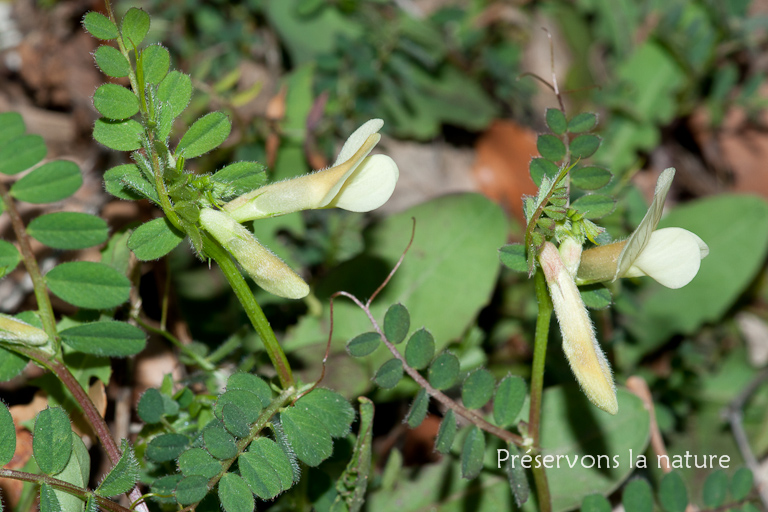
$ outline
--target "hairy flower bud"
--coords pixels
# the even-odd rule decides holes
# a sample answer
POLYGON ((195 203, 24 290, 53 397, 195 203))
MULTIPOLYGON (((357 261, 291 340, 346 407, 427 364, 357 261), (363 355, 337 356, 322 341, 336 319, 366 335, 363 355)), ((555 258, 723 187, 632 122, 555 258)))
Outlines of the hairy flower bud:
POLYGON ((44 330, 40 329, 8 315, 0 314, 0 341, 8 343, 32 346, 41 346, 47 343, 49 339, 47 334, 44 330))

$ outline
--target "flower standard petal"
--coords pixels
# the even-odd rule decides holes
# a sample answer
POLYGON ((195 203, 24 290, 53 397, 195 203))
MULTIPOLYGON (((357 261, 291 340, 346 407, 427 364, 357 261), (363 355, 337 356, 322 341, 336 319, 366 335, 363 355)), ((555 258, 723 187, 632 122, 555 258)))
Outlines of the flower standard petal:
POLYGON ((399 176, 399 171, 397 166, 391 158, 385 155, 374 155, 366 158, 348 178, 334 198, 326 206, 327 208, 336 207, 355 212, 367 212, 380 207, 391 197, 399 176))
POLYGON ((574 280, 562 260, 557 248, 549 242, 545 242, 540 254, 540 263, 546 279, 561 332, 564 352, 573 372, 589 400, 599 408, 611 414, 616 414, 618 410, 615 386, 610 366, 596 339, 593 326, 574 280))
POLYGON ((666 287, 676 289, 687 285, 696 275, 700 267, 701 259, 707 255, 709 251, 705 243, 695 234, 682 228, 672 227, 654 231, 644 249, 632 263, 630 267, 621 277, 649 276, 666 287))
POLYGON ((286 298, 297 299, 305 297, 309 292, 309 288, 305 281, 278 257, 259 243, 252 233, 226 213, 211 209, 203 209, 200 213, 200 221, 202 226, 228 251, 259 286, 268 292, 286 298))

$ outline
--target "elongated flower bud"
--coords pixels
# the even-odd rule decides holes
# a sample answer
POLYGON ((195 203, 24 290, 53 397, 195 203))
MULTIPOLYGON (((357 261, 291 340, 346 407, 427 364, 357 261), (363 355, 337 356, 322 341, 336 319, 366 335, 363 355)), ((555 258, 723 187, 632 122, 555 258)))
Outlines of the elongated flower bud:
POLYGON ((599 408, 611 414, 616 414, 618 410, 615 386, 611 370, 605 356, 597 342, 592 324, 573 277, 569 272, 556 247, 546 241, 540 255, 540 262, 546 279, 561 332, 564 352, 573 372, 589 400, 599 408))
POLYGON ((277 256, 259 243, 252 233, 226 213, 211 209, 203 209, 200 213, 200 221, 202 226, 228 251, 259 286, 268 292, 286 298, 297 299, 305 297, 309 292, 309 287, 304 280, 277 256))
POLYGON ((8 315, 0 314, 0 341, 15 344, 33 346, 42 346, 48 342, 48 336, 44 330, 40 329, 8 315))

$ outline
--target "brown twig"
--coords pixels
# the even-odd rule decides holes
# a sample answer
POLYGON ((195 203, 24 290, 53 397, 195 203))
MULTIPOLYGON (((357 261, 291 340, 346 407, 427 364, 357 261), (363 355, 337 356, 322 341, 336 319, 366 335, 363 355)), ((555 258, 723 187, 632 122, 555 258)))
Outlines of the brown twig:
POLYGON ((659 461, 660 467, 664 473, 668 473, 672 470, 665 444, 657 423, 655 412, 655 408, 650 390, 645 380, 639 376, 632 376, 627 379, 626 385, 629 390, 641 399, 645 408, 649 412, 650 418, 650 444, 659 461))

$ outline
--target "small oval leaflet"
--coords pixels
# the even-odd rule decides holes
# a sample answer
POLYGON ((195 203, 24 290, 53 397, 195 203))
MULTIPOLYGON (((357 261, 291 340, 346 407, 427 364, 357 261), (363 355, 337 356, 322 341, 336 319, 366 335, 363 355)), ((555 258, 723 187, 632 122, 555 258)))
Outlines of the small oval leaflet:
POLYGON ((127 49, 131 50, 140 44, 144 39, 150 27, 150 16, 142 10, 137 8, 132 8, 127 11, 122 20, 121 26, 123 41, 127 49))
POLYGON ((180 455, 178 461, 179 470, 186 476, 199 475, 208 478, 212 478, 220 472, 222 466, 220 462, 212 457, 207 451, 202 448, 191 448, 180 455))
POLYGON ((158 462, 164 462, 176 459, 185 449, 189 443, 187 436, 180 434, 161 434, 150 441, 147 446, 146 455, 149 459, 158 462))
POLYGON ((460 364, 458 358, 453 354, 449 352, 444 352, 436 357, 429 368, 428 378, 431 385, 437 389, 442 390, 447 389, 455 385, 459 378, 460 364))
POLYGON ((154 388, 149 388, 144 392, 139 401, 137 407, 137 414, 142 421, 148 424, 154 424, 160 422, 164 413, 164 403, 162 395, 158 389, 154 388))
POLYGON ((247 437, 250 433, 250 427, 249 423, 245 418, 243 412, 236 405, 230 404, 225 404, 222 408, 222 420, 227 431, 234 436, 241 439, 247 437))
POLYGON ((426 368, 429 364, 434 356, 435 348, 435 342, 431 333, 427 330, 423 328, 414 333, 409 339, 406 346, 405 353, 406 363, 413 368, 418 370, 426 368))
POLYGON ((0 240, 0 277, 2 277, 14 270, 21 260, 21 255, 13 244, 4 240, 0 240))
POLYGON ((610 502, 603 496, 599 494, 593 494, 585 497, 583 501, 582 500, 581 512, 611 512, 612 508, 610 502))
POLYGON ((36 461, 42 472, 50 475, 54 475, 62 471, 69 461, 72 451, 72 431, 68 415, 61 407, 50 407, 37 414, 34 426, 33 451, 36 461))
POLYGON ((597 118, 596 114, 588 112, 584 112, 578 114, 571 119, 568 124, 568 131, 572 133, 581 133, 593 129, 597 123, 597 118))
POLYGON ((572 203, 571 207, 578 212, 583 214, 585 218, 594 220, 609 214, 614 210, 616 200, 610 196, 602 194, 590 194, 581 197, 572 203))
POLYGON ((316 466, 331 455, 333 448, 332 439, 327 429, 312 416, 301 410, 292 407, 280 414, 280 420, 286 436, 298 459, 310 466, 316 466))
POLYGON ((560 109, 554 108, 547 108, 545 115, 545 120, 547 125, 554 134, 561 135, 566 131, 568 125, 564 113, 560 109))
POLYGON ((464 478, 471 479, 478 476, 483 467, 483 461, 485 449, 485 437, 483 431, 474 425, 468 432, 464 442, 461 457, 461 465, 462 475, 464 478))
POLYGON ((119 78, 126 77, 130 74, 130 64, 126 58, 114 47, 107 45, 101 45, 94 53, 94 60, 103 73, 111 77, 119 78))
POLYGON ((653 500, 651 488, 647 481, 642 479, 633 479, 625 487, 622 494, 622 504, 626 510, 636 512, 653 512, 653 500))
POLYGON ((424 388, 421 388, 416 396, 406 417, 406 423, 412 428, 418 427, 426 417, 429 403, 429 396, 424 388))
POLYGON ((241 455, 238 460, 241 475, 248 484, 252 492, 260 498, 264 500, 272 499, 282 492, 282 484, 279 476, 269 460, 261 454, 248 451, 241 455))
POLYGON ((159 205, 160 201, 154 186, 144 177, 136 164, 123 164, 107 170, 104 174, 105 188, 107 192, 120 199, 135 200, 147 198, 159 205))
POLYGON ((523 406, 527 393, 527 386, 525 382, 521 377, 513 375, 507 375, 499 384, 495 393, 493 406, 494 420, 497 425, 503 428, 513 424, 523 406))
POLYGON ((732 498, 736 500, 742 500, 747 496, 753 487, 754 477, 752 471, 745 467, 740 467, 734 474, 731 481, 730 490, 732 498))
POLYGON ((403 365, 401 359, 393 358, 384 363, 379 369, 374 377, 376 384, 385 389, 390 389, 396 386, 402 377, 403 375, 403 365))
POLYGON ((435 449, 440 453, 445 454, 449 453, 453 444, 457 430, 457 425, 454 413, 452 409, 448 409, 440 425, 435 443, 435 449))
POLYGON ((189 505, 197 502, 203 499, 208 492, 208 479, 199 475, 194 475, 192 476, 182 478, 178 483, 175 490, 177 500, 180 505, 189 505))
POLYGON ((249 447, 248 451, 262 456, 275 471, 280 481, 282 490, 287 490, 292 486, 296 479, 296 475, 294 473, 294 469, 288 457, 280 446, 270 439, 263 437, 259 437, 253 441, 249 447))
POLYGON ((98 39, 107 40, 116 39, 118 36, 118 31, 117 27, 110 19, 103 15, 103 14, 91 11, 86 14, 83 19, 83 25, 86 31, 98 39))
POLYGON ((45 245, 52 248, 66 250, 81 249, 95 246, 107 241, 109 230, 107 223, 99 217, 85 213, 73 212, 56 212, 37 217, 28 224, 28 233, 34 238, 45 245))
POLYGON ((529 173, 533 182, 537 187, 541 185, 542 180, 544 176, 547 176, 554 179, 559 173, 559 167, 553 162, 545 158, 536 157, 532 159, 529 165, 529 173))
POLYGON ((22 135, 11 140, 4 146, 0 150, 0 173, 8 175, 14 175, 27 169, 39 163, 47 155, 47 148, 42 137, 38 135, 22 135))
POLYGON ((0 147, 4 146, 9 141, 25 133, 26 127, 22 117, 19 113, 13 111, 0 113, 0 147))
POLYGON ((727 496, 728 486, 728 475, 723 471, 718 469, 710 474, 705 481, 702 493, 702 500, 705 506, 709 508, 716 508, 723 504, 727 496))
POLYGON ((161 82, 168 73, 170 66, 170 55, 167 49, 160 45, 151 45, 144 49, 141 54, 141 62, 144 69, 144 79, 147 84, 155 85, 161 82))
POLYGON ((462 399, 464 406, 470 409, 476 409, 481 407, 487 403, 493 395, 495 383, 495 380, 490 372, 483 368, 479 368, 468 375, 464 382, 462 389, 462 399))
POLYGON ((11 414, 4 402, 0 401, 0 466, 4 466, 11 461, 15 452, 16 444, 16 435, 15 428, 11 414))
POLYGON ((376 332, 368 332, 357 336, 348 342, 346 349, 349 354, 354 357, 364 357, 374 352, 379 346, 381 339, 380 335, 376 332))
POLYGON ((141 147, 140 137, 143 132, 143 128, 141 124, 133 119, 129 119, 121 121, 116 121, 105 118, 101 118, 94 123, 93 136, 96 141, 109 148, 120 151, 134 151, 141 147))
POLYGON ((174 227, 173 227, 166 217, 161 217, 145 223, 138 227, 131 235, 127 244, 139 260, 144 261, 156 260, 164 256, 170 252, 181 243, 186 236, 174 227))
POLYGON ((528 272, 528 264, 525 246, 521 244, 509 244, 499 248, 499 253, 500 261, 506 266, 512 270, 519 272, 528 272))
POLYGON ((565 156, 566 150, 564 143, 556 136, 549 134, 540 135, 537 140, 537 148, 542 157, 555 162, 559 161, 565 156))
POLYGON ((262 404, 260 398, 249 391, 238 389, 229 389, 219 396, 214 406, 214 414, 221 419, 223 418, 223 408, 227 405, 233 405, 238 409, 247 423, 252 423, 257 420, 262 410, 262 404))
POLYGON ((45 277, 49 288, 56 296, 69 303, 79 307, 95 309, 106 309, 115 307, 127 301, 130 293, 130 283, 126 277, 113 268, 101 263, 79 261, 75 262, 67 262, 60 264, 47 273, 45 277))
POLYGON ((142 351, 146 344, 146 334, 139 328, 127 323, 118 321, 100 321, 80 325, 66 329, 60 333, 62 342, 78 351, 95 355, 114 357, 124 357, 136 354, 142 351))
POLYGON ((581 159, 590 157, 596 152, 600 145, 601 141, 600 137, 592 134, 584 134, 576 137, 571 141, 570 146, 571 155, 575 159, 581 159))
POLYGON ((239 476, 230 472, 226 472, 218 483, 218 495, 222 506, 225 512, 253 512, 255 507, 254 496, 245 481, 239 476))
POLYGON ((410 328, 410 316, 406 307, 399 303, 389 307, 385 315, 384 322, 384 334, 389 341, 394 344, 398 344, 405 340, 410 328))
POLYGON ((659 488, 659 501, 664 509, 668 512, 685 512, 688 504, 688 497, 686 488, 681 476, 677 471, 673 471, 663 476, 659 488))
POLYGON ((231 128, 231 124, 227 116, 221 112, 212 112, 200 118, 189 128, 180 141, 175 152, 175 156, 177 159, 182 157, 188 159, 196 157, 208 152, 217 147, 226 140, 229 135, 231 128))
POLYGON ((203 439, 207 450, 213 457, 222 460, 233 458, 237 453, 237 448, 235 440, 225 429, 223 426, 214 424, 205 428, 203 432, 203 439))
POLYGON ((120 120, 129 118, 135 115, 139 110, 139 102, 137 96, 132 92, 126 88, 116 84, 107 83, 100 86, 95 92, 93 98, 93 102, 94 106, 99 113, 106 118, 120 120))
POLYGON ((190 76, 175 70, 167 74, 160 83, 158 87, 157 94, 159 100, 170 105, 172 117, 176 117, 188 106, 192 93, 192 86, 190 76))
POLYGON ((65 160, 56 160, 43 164, 13 184, 10 190, 11 194, 19 200, 35 204, 49 203, 65 199, 75 193, 82 184, 82 177, 79 167, 73 162, 65 160))
POLYGON ((227 382, 227 391, 237 389, 251 392, 258 397, 261 403, 262 407, 267 407, 271 403, 272 397, 272 391, 267 383, 263 380, 255 375, 247 373, 235 373, 230 376, 227 382))
POLYGON ((292 409, 303 411, 317 419, 318 423, 323 425, 331 437, 337 438, 346 436, 349 432, 351 424, 355 417, 355 411, 346 399, 340 394, 330 390, 322 388, 317 388, 302 397, 297 401, 292 409))
POLYGON ((581 167, 572 171, 571 174, 571 183, 575 186, 585 190, 597 190, 607 185, 612 179, 613 175, 607 170, 600 167, 592 166, 581 167))

